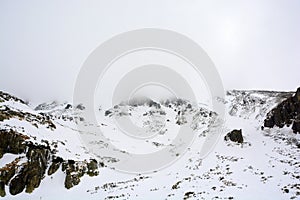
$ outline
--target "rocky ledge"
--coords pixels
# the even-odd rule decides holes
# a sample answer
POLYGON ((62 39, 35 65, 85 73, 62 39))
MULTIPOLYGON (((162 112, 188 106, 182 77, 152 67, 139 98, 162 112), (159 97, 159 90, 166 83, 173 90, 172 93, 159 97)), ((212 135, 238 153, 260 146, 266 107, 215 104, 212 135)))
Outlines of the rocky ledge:
POLYGON ((291 125, 292 125, 292 129, 294 133, 300 133, 300 87, 299 87, 294 95, 281 102, 281 103, 274 108, 268 113, 266 118, 264 121, 264 127, 267 127, 272 128, 276 126, 281 128, 285 126, 285 125, 289 127, 291 125))
POLYGON ((46 175, 51 175, 57 172, 60 167, 65 174, 65 187, 68 189, 79 184, 80 178, 86 174, 90 176, 94 176, 98 175, 98 168, 104 165, 93 159, 81 161, 65 160, 63 158, 55 156, 56 150, 51 148, 47 142, 41 144, 33 143, 28 136, 19 133, 11 129, 12 130, 0 130, 0 159, 7 153, 19 155, 20 156, 0 169, 0 196, 6 196, 5 186, 8 186, 10 194, 15 195, 25 191, 27 193, 31 193, 36 187, 37 189, 46 175))

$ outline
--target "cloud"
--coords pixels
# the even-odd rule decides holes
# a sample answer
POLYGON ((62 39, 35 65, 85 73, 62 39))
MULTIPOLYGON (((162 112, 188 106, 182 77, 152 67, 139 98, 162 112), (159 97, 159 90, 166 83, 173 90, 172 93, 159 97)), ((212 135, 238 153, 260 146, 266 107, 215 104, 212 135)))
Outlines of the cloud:
POLYGON ((223 80, 226 89, 256 89, 295 90, 299 85, 300 25, 299 1, 282 2, 278 1, 250 1, 246 2, 230 1, 223 2, 179 1, 137 1, 92 1, 88 3, 84 1, 68 2, 52 1, 44 2, 32 1, 22 2, 0 1, 0 23, 1 27, 0 38, 0 70, 0 81, 1 89, 37 103, 56 99, 60 101, 71 100, 74 86, 80 67, 92 50, 104 41, 117 34, 134 29, 149 27, 162 28, 173 30, 183 34, 196 41, 205 50, 215 63, 223 80))

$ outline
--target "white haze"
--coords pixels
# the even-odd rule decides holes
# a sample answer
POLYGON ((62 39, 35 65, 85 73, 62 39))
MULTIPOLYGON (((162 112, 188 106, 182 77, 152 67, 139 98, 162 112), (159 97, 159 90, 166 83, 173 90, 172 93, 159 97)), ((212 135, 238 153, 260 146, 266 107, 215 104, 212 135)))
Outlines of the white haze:
POLYGON ((75 81, 81 66, 87 57, 98 45, 117 34, 135 29, 150 27, 168 29, 184 34, 198 43, 211 57, 219 71, 226 89, 256 89, 279 90, 294 90, 299 86, 300 56, 300 1, 295 0, 287 1, 261 0, 237 1, 200 1, 192 0, 188 1, 172 0, 163 1, 159 0, 148 1, 144 0, 77 1, 61 1, 57 0, 49 1, 20 1, 1 0, 0 5, 0 89, 14 94, 35 103, 53 100, 71 100, 75 81))

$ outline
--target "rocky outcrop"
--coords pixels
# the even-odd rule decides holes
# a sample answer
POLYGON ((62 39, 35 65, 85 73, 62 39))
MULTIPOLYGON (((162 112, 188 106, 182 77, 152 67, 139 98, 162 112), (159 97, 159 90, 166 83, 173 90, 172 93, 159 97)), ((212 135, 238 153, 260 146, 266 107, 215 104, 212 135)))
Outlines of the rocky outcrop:
POLYGON ((26 154, 27 160, 28 161, 24 163, 19 166, 20 170, 16 176, 10 181, 9 186, 9 190, 12 195, 15 195, 20 193, 26 188, 26 193, 31 193, 34 189, 39 187, 41 181, 44 177, 45 172, 48 166, 48 163, 50 155, 50 148, 45 146, 39 145, 29 145, 29 147, 26 154))
POLYGON ((25 140, 28 139, 29 139, 29 137, 16 132, 11 129, 9 130, 0 130, 0 158, 2 158, 5 153, 9 153, 16 154, 25 153, 26 147, 25 140))
POLYGON ((55 124, 50 120, 49 116, 39 114, 39 115, 34 114, 26 112, 23 112, 11 109, 10 107, 3 105, 2 107, 1 105, 0 116, 0 121, 8 120, 12 118, 14 118, 20 120, 25 120, 32 124, 33 125, 38 128, 38 125, 45 125, 47 128, 54 129, 56 128, 55 124))
POLYGON ((9 187, 10 194, 17 195, 25 190, 26 193, 30 193, 34 191, 34 189, 38 188, 46 174, 51 175, 55 173, 61 167, 63 172, 66 174, 65 181, 65 187, 68 189, 80 183, 80 178, 86 174, 90 176, 96 176, 99 174, 98 169, 99 166, 103 166, 103 163, 98 164, 96 160, 92 159, 89 161, 84 161, 64 160, 63 158, 55 156, 56 150, 51 149, 48 142, 43 142, 46 144, 35 144, 29 141, 29 137, 13 130, 0 130, 0 152, 1 157, 6 153, 16 154, 21 156, 12 162, 6 165, 2 168, 0 168, 0 196, 6 196, 5 185, 9 187))
POLYGON ((296 92, 292 97, 288 98, 282 102, 274 108, 268 113, 266 118, 264 121, 264 127, 267 127, 272 128, 276 126, 280 128, 284 127, 285 125, 288 126, 292 125, 292 129, 294 133, 300 133, 300 88, 298 88, 296 92))
POLYGON ((26 103, 22 100, 16 97, 4 92, 0 91, 0 102, 5 101, 13 101, 18 102, 24 104, 26 103))
MULTIPOLYGON (((22 128, 17 130, 15 126, 6 126, 10 121, 12 119, 20 121, 25 121, 37 128, 43 127, 52 130, 56 129, 51 113, 38 112, 30 112, 25 109, 22 109, 23 105, 18 104, 26 104, 24 101, 8 94, 0 91, 0 121, 3 125, 0 129, 0 163, 3 156, 8 153, 20 156, 0 169, 0 196, 4 197, 9 190, 10 195, 16 195, 25 191, 27 193, 32 193, 35 189, 39 187, 42 181, 46 175, 50 176, 57 172, 60 168, 66 175, 65 180, 65 187, 68 189, 80 183, 80 178, 85 175, 94 176, 98 175, 98 167, 104 165, 95 160, 83 161, 76 161, 60 157, 56 155, 58 146, 54 142, 50 142, 46 140, 37 141, 35 137, 29 137, 22 128), (9 101, 14 102, 12 103, 5 104, 9 101), (8 191, 4 189, 8 188, 8 191)), ((35 109, 37 110, 57 106, 56 102, 49 104, 42 104, 35 109)), ((72 104, 67 104, 64 109, 68 111, 73 109, 72 104)), ((77 105, 76 109, 83 110, 85 106, 81 105, 77 105)), ((58 115, 58 117, 64 118, 64 115, 58 115)), ((73 119, 67 119, 71 121, 73 119)), ((81 121, 85 119, 80 119, 81 121)))
POLYGON ((10 194, 15 195, 23 192, 26 187, 26 193, 31 193, 35 188, 39 187, 41 181, 44 177, 44 173, 47 167, 48 160, 44 160, 47 155, 47 150, 36 149, 32 149, 30 152, 32 158, 23 163, 19 164, 19 160, 15 160, 14 162, 8 164, 4 167, 0 169, 0 181, 9 186, 9 190, 10 194))
POLYGON ((231 132, 227 133, 227 134, 224 138, 225 141, 231 140, 230 141, 239 143, 243 143, 244 141, 242 134, 242 129, 238 130, 232 130, 231 132))
POLYGON ((30 193, 36 188, 40 185, 40 183, 43 178, 48 165, 48 162, 50 157, 51 151, 49 146, 34 144, 30 141, 28 141, 29 137, 15 131, 11 129, 12 130, 0 130, 0 146, 1 158, 5 153, 18 154, 26 154, 25 156, 21 156, 12 162, 0 169, 0 181, 4 184, 9 186, 9 191, 13 196, 21 192, 26 188, 26 192, 30 193), (26 159, 23 163, 19 163, 20 159, 25 157, 26 159))
POLYGON ((69 189, 76 185, 77 185, 80 183, 80 179, 83 175, 87 174, 90 176, 96 176, 99 174, 98 169, 98 164, 96 160, 93 159, 89 161, 91 162, 84 161, 80 162, 80 161, 75 162, 74 160, 70 160, 63 162, 62 167, 62 171, 66 173, 65 183, 64 183, 66 188, 69 189))
POLYGON ((63 164, 64 160, 60 157, 58 157, 54 156, 52 160, 52 164, 50 166, 48 170, 48 174, 49 176, 55 173, 59 168, 62 162, 63 164))

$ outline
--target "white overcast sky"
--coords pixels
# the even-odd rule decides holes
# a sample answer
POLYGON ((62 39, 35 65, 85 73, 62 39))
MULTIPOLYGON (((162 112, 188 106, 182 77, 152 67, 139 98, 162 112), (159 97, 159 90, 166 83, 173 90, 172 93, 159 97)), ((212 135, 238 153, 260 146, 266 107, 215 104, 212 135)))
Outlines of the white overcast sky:
POLYGON ((56 99, 61 101, 71 99, 76 78, 81 66, 89 54, 100 44, 115 35, 123 32, 141 28, 160 28, 172 30, 183 34, 194 40, 204 49, 214 62, 220 74, 226 89, 248 89, 295 90, 300 84, 300 1, 296 0, 271 0, 267 1, 259 0, 214 1, 184 0, 144 0, 70 1, 53 0, 45 1, 35 0, 22 1, 0 0, 0 89, 11 93, 34 102, 42 102, 56 99))

